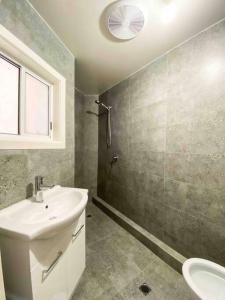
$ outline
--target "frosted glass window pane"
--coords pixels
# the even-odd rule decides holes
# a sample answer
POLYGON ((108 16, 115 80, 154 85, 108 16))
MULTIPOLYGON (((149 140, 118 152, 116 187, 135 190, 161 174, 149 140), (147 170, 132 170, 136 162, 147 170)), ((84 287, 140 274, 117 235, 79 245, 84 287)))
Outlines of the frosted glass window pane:
POLYGON ((27 73, 26 74, 26 85, 25 108, 25 133, 30 134, 38 135, 42 135, 49 136, 49 86, 44 83, 36 78, 27 73))
POLYGON ((11 134, 18 134, 18 105, 19 93, 18 88, 19 90, 19 68, 6 60, 0 57, 0 133, 11 134))

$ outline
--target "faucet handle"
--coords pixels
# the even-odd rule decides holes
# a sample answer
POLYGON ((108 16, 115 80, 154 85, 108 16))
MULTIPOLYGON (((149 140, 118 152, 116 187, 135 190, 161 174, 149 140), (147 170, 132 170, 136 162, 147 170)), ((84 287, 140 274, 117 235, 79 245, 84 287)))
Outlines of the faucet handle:
POLYGON ((43 183, 43 181, 44 177, 39 175, 38 175, 36 176, 35 177, 35 181, 37 181, 41 183, 43 183))
POLYGON ((111 161, 111 165, 112 165, 117 162, 117 161, 119 157, 117 154, 114 154, 111 161))

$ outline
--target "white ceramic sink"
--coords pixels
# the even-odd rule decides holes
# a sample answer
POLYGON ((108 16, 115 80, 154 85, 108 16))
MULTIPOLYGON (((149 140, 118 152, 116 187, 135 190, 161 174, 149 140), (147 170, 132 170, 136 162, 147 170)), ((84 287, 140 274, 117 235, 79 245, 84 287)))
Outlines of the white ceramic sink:
POLYGON ((182 269, 184 278, 189 286, 198 297, 203 300, 225 300, 225 268, 217 264, 207 260, 196 258, 192 258, 187 260, 186 260, 184 264, 182 269))
POLYGON ((88 190, 73 188, 68 188, 57 186, 51 189, 42 192, 43 203, 36 202, 32 199, 26 199, 0 211, 0 234, 24 240, 45 239, 53 236, 63 229, 76 221, 82 213, 86 206, 88 198, 87 194, 88 190))

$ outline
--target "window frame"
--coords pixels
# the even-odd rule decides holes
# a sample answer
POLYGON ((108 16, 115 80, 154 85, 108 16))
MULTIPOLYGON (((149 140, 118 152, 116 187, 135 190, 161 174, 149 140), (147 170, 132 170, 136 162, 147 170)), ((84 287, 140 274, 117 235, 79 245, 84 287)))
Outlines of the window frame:
MULTIPOLYGON (((19 134, 24 132, 24 128, 21 127, 22 121, 21 116, 21 112, 19 112, 19 117, 18 121, 19 123, 18 134, 0 134, 0 149, 65 149, 66 145, 65 136, 66 136, 65 115, 66 89, 66 79, 51 66, 4 27, 0 23, 0 53, 11 63, 15 64, 20 67, 20 81, 24 80, 24 74, 21 74, 27 71, 27 73, 45 83, 49 86, 50 98, 50 119, 49 126, 51 127, 50 136, 27 134, 19 134)), ((20 90, 19 99, 19 106, 21 107, 20 101, 25 101, 23 93, 20 90)))
POLYGON ((53 134, 52 119, 53 97, 53 85, 48 82, 38 75, 27 68, 18 63, 14 61, 8 56, 4 53, 0 51, 0 58, 6 61, 14 66, 18 68, 18 124, 18 130, 17 134, 15 133, 4 133, 0 132, 0 134, 5 136, 9 135, 20 136, 24 136, 41 140, 45 140, 47 141, 52 140, 53 134), (27 74, 44 84, 48 87, 48 135, 26 133, 25 129, 26 109, 26 74, 27 74))

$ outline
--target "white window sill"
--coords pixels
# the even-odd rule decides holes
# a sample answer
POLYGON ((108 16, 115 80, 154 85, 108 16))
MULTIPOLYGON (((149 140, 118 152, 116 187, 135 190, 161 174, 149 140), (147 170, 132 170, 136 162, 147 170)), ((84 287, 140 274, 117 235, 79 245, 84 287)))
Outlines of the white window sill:
POLYGON ((13 136, 5 136, 0 137, 0 149, 65 149, 65 142, 61 141, 56 141, 58 140, 53 141, 47 138, 46 139, 35 137, 36 138, 21 136, 15 136, 11 135, 13 136))

